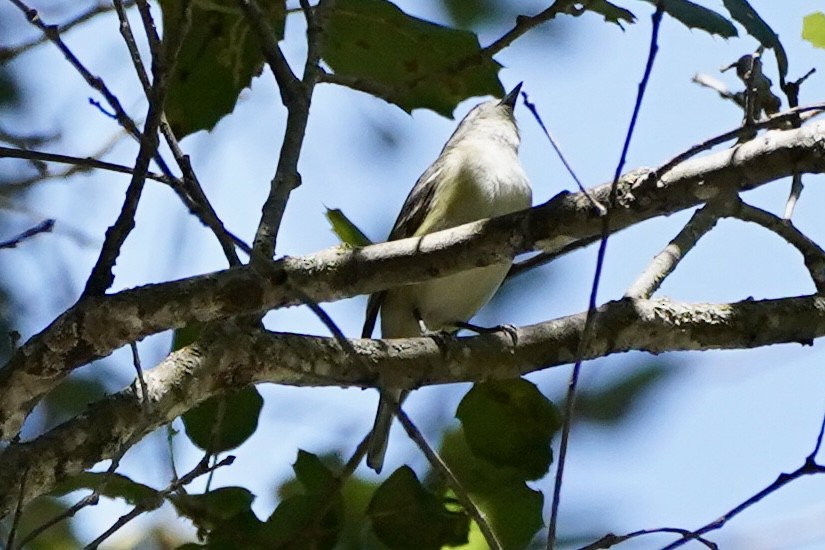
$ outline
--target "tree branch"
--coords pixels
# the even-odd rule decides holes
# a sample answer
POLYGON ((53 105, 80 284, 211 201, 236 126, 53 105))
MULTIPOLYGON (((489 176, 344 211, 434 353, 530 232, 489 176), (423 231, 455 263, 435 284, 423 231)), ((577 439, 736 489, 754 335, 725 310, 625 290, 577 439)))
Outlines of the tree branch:
MULTIPOLYGON (((84 158, 38 151, 19 149, 0 146, 0 158, 14 158, 35 160, 47 162, 51 162, 92 169, 97 169, 126 174, 134 174, 134 168, 107 162, 88 157, 84 158)), ((167 184, 168 185, 173 185, 173 179, 163 175, 150 172, 147 172, 146 178, 167 184)))
MULTIPOLYGON (((49 490, 57 482, 114 455, 123 441, 144 436, 214 394, 263 382, 300 386, 374 386, 380 376, 381 383, 393 388, 412 389, 427 385, 514 377, 574 361, 587 313, 578 314, 518 329, 515 348, 509 335, 491 334, 450 340, 442 348, 429 337, 382 341, 361 339, 350 340, 355 353, 345 351, 337 339, 236 328, 229 324, 198 342, 169 355, 164 361, 144 374, 151 407, 145 407, 135 381, 130 387, 89 406, 87 411, 30 442, 10 444, 0 455, 0 516, 7 514, 18 502, 23 471, 29 470, 22 500, 24 504, 49 490), (365 364, 374 372, 365 375, 365 364)), ((773 300, 749 300, 728 304, 686 304, 663 299, 651 300, 621 299, 599 307, 594 318, 592 336, 582 353, 585 360, 633 350, 654 353, 706 349, 747 349, 781 343, 809 343, 825 334, 825 296, 814 295, 773 300)))
POLYGON ((252 248, 257 253, 252 255, 251 263, 258 265, 272 257, 275 251, 276 239, 291 192, 300 185, 300 175, 297 168, 307 125, 312 94, 320 72, 318 67, 319 51, 317 42, 320 31, 319 17, 329 0, 323 0, 312 10, 305 2, 301 5, 307 19, 307 31, 308 51, 302 79, 298 79, 292 71, 278 45, 275 36, 255 0, 237 0, 260 44, 263 53, 280 89, 282 100, 288 111, 286 126, 275 174, 270 184, 270 192, 262 208, 262 212, 252 248))
MULTIPOLYGON (((431 279, 472 268, 508 261, 515 255, 539 248, 550 253, 600 234, 601 219, 583 193, 562 194, 534 208, 491 220, 481 221, 429 235, 356 249, 340 246, 298 258, 285 258, 262 269, 246 266, 82 300, 55 320, 50 326, 20 347, 0 372, 0 440, 14 437, 31 408, 73 369, 111 353, 129 342, 197 320, 205 322, 265 312, 272 309, 304 304, 292 289, 299 288, 314 303, 332 301, 431 279)), ((719 194, 751 189, 797 172, 825 173, 825 121, 793 130, 775 131, 732 149, 684 162, 657 181, 653 170, 639 169, 621 178, 616 205, 609 205, 610 183, 591 190, 591 195, 613 210, 610 231, 615 232, 639 222, 695 206, 719 194)))
MULTIPOLYGON (((62 34, 92 19, 98 15, 106 13, 112 10, 112 5, 108 2, 102 2, 97 5, 93 6, 86 11, 57 27, 57 31, 62 34)), ((35 39, 17 46, 0 48, 0 62, 6 62, 27 51, 48 41, 48 37, 43 35, 35 39)), ((126 0, 123 4, 127 7, 133 6, 136 0, 126 0)))

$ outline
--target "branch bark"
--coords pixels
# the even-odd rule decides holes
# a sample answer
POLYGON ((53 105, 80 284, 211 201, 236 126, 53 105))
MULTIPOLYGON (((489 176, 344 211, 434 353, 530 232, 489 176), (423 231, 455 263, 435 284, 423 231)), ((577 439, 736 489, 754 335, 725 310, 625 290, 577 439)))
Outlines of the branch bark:
MULTIPOLYGON (((562 194, 541 205, 514 214, 416 238, 353 249, 340 246, 298 258, 286 258, 260 267, 245 266, 171 282, 141 287, 109 295, 84 298, 18 349, 0 373, 0 440, 15 437, 32 407, 73 369, 107 355, 123 345, 161 331, 181 327, 194 320, 207 322, 302 304, 301 295, 316 303, 332 301, 443 276, 473 267, 489 265, 531 250, 556 251, 578 241, 586 241, 601 231, 601 219, 583 193, 562 194)), ((651 218, 666 215, 700 204, 722 193, 747 190, 795 173, 825 173, 825 121, 792 130, 775 130, 734 148, 684 162, 657 180, 655 170, 641 169, 625 175, 619 183, 616 205, 609 205, 610 183, 591 190, 591 195, 614 211, 611 220, 611 233, 651 218)))
MULTIPOLYGON (((28 470, 22 493, 23 504, 46 492, 59 481, 115 455, 123 441, 139 439, 214 394, 263 382, 300 386, 374 386, 380 375, 382 386, 410 389, 437 384, 507 378, 574 362, 586 316, 586 312, 518 329, 515 347, 509 335, 499 333, 449 340, 442 348, 430 338, 384 340, 352 339, 354 354, 346 352, 335 338, 278 333, 226 324, 198 342, 176 352, 144 374, 149 407, 137 381, 129 387, 90 406, 85 413, 28 442, 11 444, 0 455, 0 517, 10 512, 21 498, 20 481, 28 470)), ((782 343, 812 344, 814 339, 825 335, 825 295, 720 304, 687 304, 664 299, 640 300, 625 298, 599 307, 582 358, 589 359, 630 351, 643 351, 656 354, 671 351, 722 349, 746 349, 782 343)))

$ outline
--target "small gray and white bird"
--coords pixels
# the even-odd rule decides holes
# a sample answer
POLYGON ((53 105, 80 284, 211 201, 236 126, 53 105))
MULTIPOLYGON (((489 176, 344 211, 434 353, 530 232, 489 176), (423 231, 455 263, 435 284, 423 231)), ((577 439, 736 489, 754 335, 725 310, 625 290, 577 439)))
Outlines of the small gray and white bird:
MULTIPOLYGON (((491 100, 475 106, 461 121, 436 160, 422 174, 406 199, 387 240, 395 240, 427 234, 483 219, 507 214, 530 207, 532 203, 531 186, 518 158, 520 138, 514 115, 514 108, 521 86, 521 82, 501 100, 491 100)), ((429 331, 456 331, 456 323, 465 323, 489 301, 502 283, 512 262, 480 267, 417 284, 395 288, 370 296, 362 337, 370 338, 380 309, 382 338, 420 337, 423 328, 429 331)), ((393 413, 383 400, 379 404, 367 457, 368 466, 378 472, 382 469, 393 413)), ((400 403, 404 392, 399 391, 394 394, 400 403)))

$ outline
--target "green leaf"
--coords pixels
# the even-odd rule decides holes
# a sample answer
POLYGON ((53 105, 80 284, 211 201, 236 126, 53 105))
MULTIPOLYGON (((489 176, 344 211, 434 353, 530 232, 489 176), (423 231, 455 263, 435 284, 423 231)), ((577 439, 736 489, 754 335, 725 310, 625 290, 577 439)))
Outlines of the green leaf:
POLYGON ((825 13, 821 12, 814 12, 804 17, 803 24, 802 38, 810 42, 813 46, 825 49, 825 13))
POLYGON ((326 467, 317 455, 307 452, 303 450, 299 450, 297 460, 292 466, 297 478, 302 484, 308 492, 326 493, 332 490, 337 482, 337 480, 333 473, 326 467))
POLYGON ((450 510, 445 505, 443 499, 426 490, 421 484, 413 471, 408 466, 403 466, 394 472, 375 492, 367 510, 373 530, 381 542, 393 550, 438 550, 444 545, 453 546, 466 544, 469 528, 469 519, 463 511, 450 510))
POLYGON ((68 378, 46 397, 43 408, 45 425, 50 427, 69 419, 86 410, 90 404, 105 396, 107 392, 106 385, 102 379, 81 375, 68 378))
POLYGON ((372 244, 370 240, 354 223, 350 221, 340 209, 332 209, 326 208, 326 216, 334 233, 344 243, 354 247, 362 247, 372 244))
POLYGON ((238 391, 210 398, 184 414, 182 418, 187 436, 200 448, 212 454, 236 448, 249 438, 257 428, 258 420, 264 400, 253 385, 238 391))
MULTIPOLYGON (((689 28, 694 28, 702 30, 710 34, 718 35, 724 38, 730 38, 738 35, 737 30, 729 20, 713 10, 708 9, 687 0, 663 0, 663 7, 665 12, 689 28)), ((655 5, 657 0, 644 0, 655 5)))
POLYGON ((337 542, 344 525, 343 499, 337 488, 338 480, 316 455, 300 450, 293 468, 297 479, 303 485, 304 493, 294 494, 282 500, 278 506, 266 522, 261 534, 262 538, 268 541, 270 548, 299 550, 305 548, 320 549, 333 548, 337 542))
POLYGON ((172 347, 171 351, 176 351, 195 342, 200 335, 202 329, 205 324, 198 321, 193 321, 188 324, 174 331, 172 347))
POLYGON ((239 513, 224 519, 218 519, 214 527, 208 530, 201 529, 201 536, 206 538, 207 543, 202 547, 212 550, 271 550, 273 547, 267 539, 268 535, 265 531, 265 524, 259 520, 252 510, 244 507, 239 513))
POLYGON ((501 66, 482 52, 476 35, 472 32, 453 29, 407 15, 387 0, 339 0, 334 5, 325 26, 321 50, 323 58, 336 74, 350 81, 352 87, 366 91, 397 105, 408 113, 417 108, 427 108, 449 117, 458 103, 468 97, 488 95, 501 96, 504 91, 497 75, 501 66))
POLYGON ((538 479, 547 472, 552 461, 551 440, 561 424, 560 415, 555 406, 531 383, 523 379, 513 379, 478 383, 466 394, 459 405, 456 415, 461 422, 467 442, 475 455, 488 461, 495 465, 515 468, 527 479, 538 479))
POLYGON ((506 15, 506 3, 495 0, 443 0, 443 4, 446 11, 452 21, 455 25, 463 28, 467 28, 496 21, 506 15))
POLYGON ((542 526, 543 494, 533 490, 527 485, 521 472, 511 468, 497 467, 486 461, 477 457, 470 448, 461 430, 457 430, 444 435, 440 453, 444 459, 490 523, 493 530, 505 549, 525 549, 542 526))
POLYGON ((179 514, 190 519, 201 529, 211 529, 228 520, 234 519, 252 509, 251 505, 255 497, 248 489, 241 487, 224 487, 202 494, 172 494, 166 497, 175 507, 179 514))
POLYGON ((604 424, 614 424, 626 419, 629 413, 643 395, 648 392, 659 382, 663 380, 667 371, 656 365, 647 365, 615 383, 597 391, 580 391, 576 401, 576 418, 595 421, 604 424))
POLYGON ((141 504, 151 509, 159 507, 163 502, 163 498, 160 493, 151 487, 134 481, 128 477, 119 473, 110 474, 103 472, 84 472, 65 479, 54 487, 50 494, 54 496, 63 496, 74 491, 85 489, 94 490, 101 487, 100 495, 114 499, 121 498, 133 506, 141 504))
POLYGON ((269 542, 270 548, 299 550, 307 548, 318 549, 329 549, 334 547, 337 542, 343 523, 342 503, 339 495, 304 494, 292 496, 282 501, 268 519, 261 533, 262 538, 269 542))
POLYGON ((783 79, 787 75, 788 67, 788 62, 786 53, 783 46, 780 41, 778 36, 750 5, 746 0, 723 0, 724 5, 734 19, 742 25, 750 35, 757 39, 765 48, 773 49, 777 60, 779 72, 783 79))
MULTIPOLYGON (((194 0, 190 28, 183 41, 174 70, 170 76, 165 106, 165 112, 176 135, 180 138, 200 130, 210 130, 224 116, 232 111, 242 90, 250 85, 252 78, 261 73, 263 58, 258 40, 234 0, 194 0)), ((182 30, 183 22, 182 3, 177 0, 160 0, 163 13, 164 40, 182 30)), ((283 37, 285 17, 284 1, 269 0, 258 3, 264 12, 267 22, 279 40, 283 37)))
MULTIPOLYGON (((25 506, 18 525, 16 541, 18 542, 26 538, 33 530, 42 528, 45 523, 50 521, 57 516, 67 513, 69 505, 55 498, 43 497, 34 500, 25 506)), ((84 546, 75 532, 79 523, 75 521, 61 521, 42 532, 25 546, 25 550, 75 550, 84 546)), ((6 540, 7 530, 3 530, 3 544, 6 540)), ((3 527, 8 527, 9 523, 3 523, 3 527)))
POLYGON ((593 0, 585 4, 585 10, 602 15, 607 22, 614 23, 621 27, 623 22, 631 24, 636 23, 636 18, 634 14, 628 10, 613 4, 605 0, 593 0))

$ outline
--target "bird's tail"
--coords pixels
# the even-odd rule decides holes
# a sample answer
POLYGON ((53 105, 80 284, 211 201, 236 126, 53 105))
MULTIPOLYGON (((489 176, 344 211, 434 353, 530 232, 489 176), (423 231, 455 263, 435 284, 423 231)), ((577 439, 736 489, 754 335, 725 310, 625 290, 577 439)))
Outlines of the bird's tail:
MULTIPOLYGON (((369 446, 366 459, 367 465, 377 473, 380 473, 383 465, 393 418, 392 409, 382 397, 379 403, 373 428, 371 433, 369 446)), ((400 400, 403 392, 395 392, 396 399, 400 400)))

